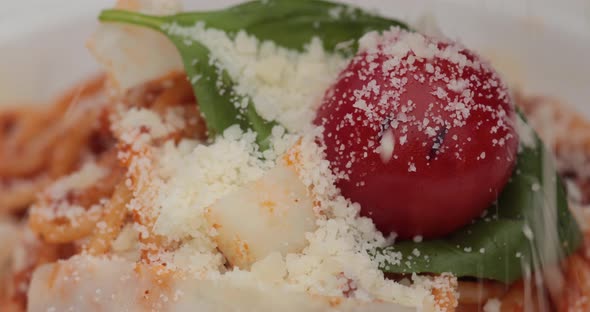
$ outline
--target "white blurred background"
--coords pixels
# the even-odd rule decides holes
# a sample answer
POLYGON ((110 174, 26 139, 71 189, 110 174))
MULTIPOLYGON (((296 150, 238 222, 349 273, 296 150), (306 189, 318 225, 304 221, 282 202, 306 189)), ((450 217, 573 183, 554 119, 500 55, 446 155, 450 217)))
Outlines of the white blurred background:
MULTIPOLYGON (((590 0, 406 0, 410 2, 419 2, 426 6, 435 3, 449 3, 473 7, 493 13, 516 16, 549 23, 566 28, 572 32, 585 33, 590 33, 590 0)), ((0 26, 10 20, 22 18, 22 15, 28 15, 32 14, 41 18, 50 19, 57 15, 62 16, 83 11, 95 11, 101 8, 106 7, 115 2, 115 0, 0 0, 0 26)), ((224 1, 198 0, 183 0, 192 5, 207 6, 224 1)), ((352 0, 351 2, 363 3, 363 0, 352 0)))

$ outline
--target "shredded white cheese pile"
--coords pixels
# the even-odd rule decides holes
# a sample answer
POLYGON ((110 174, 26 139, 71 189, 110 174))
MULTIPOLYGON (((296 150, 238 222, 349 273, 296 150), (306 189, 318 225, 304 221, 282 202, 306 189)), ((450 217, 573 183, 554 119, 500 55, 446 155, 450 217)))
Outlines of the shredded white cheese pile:
POLYGON ((288 276, 287 280, 293 281, 305 290, 329 296, 342 296, 345 292, 359 299, 368 300, 378 299, 387 301, 400 300, 410 303, 420 302, 429 295, 429 291, 418 283, 409 287, 385 278, 382 271, 377 268, 378 262, 368 255, 367 250, 385 245, 387 240, 376 230, 371 220, 367 218, 359 217, 360 206, 352 203, 340 195, 334 184, 335 177, 329 168, 329 162, 323 158, 323 149, 315 143, 319 133, 315 133, 316 129, 305 134, 301 140, 301 176, 304 183, 311 187, 324 217, 318 219, 318 230, 308 234, 309 246, 300 254, 291 254, 286 257, 288 276))
POLYGON ((256 157, 254 141, 255 137, 252 133, 232 137, 231 131, 235 129, 229 129, 222 138, 210 145, 181 146, 177 147, 167 144, 160 159, 160 172, 162 179, 166 181, 159 189, 156 204, 159 209, 159 217, 154 231, 165 236, 172 240, 177 240, 203 229, 203 210, 209 206, 233 189, 261 177, 264 171, 271 166, 256 157))
MULTIPOLYGON (((308 44, 303 52, 299 52, 282 48, 269 41, 261 42, 256 38, 243 31, 238 32, 233 40, 225 32, 205 27, 204 23, 197 23, 194 27, 186 28, 173 24, 168 26, 170 32, 201 42, 211 51, 212 60, 220 69, 224 69, 237 84, 235 90, 238 94, 250 96, 254 103, 257 111, 264 119, 277 121, 291 132, 301 130, 311 122, 326 90, 334 80, 347 63, 346 59, 338 55, 330 54, 324 50, 320 39, 314 39, 308 44)), ((196 82, 201 77, 190 77, 192 82, 196 82)), ((237 107, 245 103, 236 103, 237 107)))
MULTIPOLYGON (((429 289, 419 282, 409 287, 386 278, 366 250, 386 244, 386 240, 375 228, 370 219, 359 217, 359 206, 350 202, 340 195, 327 162, 323 157, 323 149, 316 144, 318 129, 311 130, 302 135, 285 135, 274 138, 275 146, 290 145, 299 138, 300 173, 301 181, 311 189, 318 206, 317 231, 305 234, 309 245, 300 253, 282 255, 273 253, 253 265, 250 271, 233 270, 226 273, 224 258, 212 241, 212 229, 207 226, 203 216, 206 208, 220 198, 243 185, 260 177, 274 165, 274 161, 261 161, 253 149, 253 135, 231 129, 212 144, 206 145, 186 140, 175 146, 169 142, 158 151, 156 161, 158 178, 147 183, 155 194, 151 203, 155 209, 158 216, 154 229, 156 233, 180 244, 180 248, 172 252, 163 252, 154 258, 167 263, 169 267, 191 271, 202 277, 229 279, 249 279, 265 283, 277 283, 295 290, 326 296, 349 296, 364 300, 382 300, 410 304, 422 303, 425 299, 431 297, 429 289)), ((241 218, 247 222, 248 216, 234 216, 241 218)))

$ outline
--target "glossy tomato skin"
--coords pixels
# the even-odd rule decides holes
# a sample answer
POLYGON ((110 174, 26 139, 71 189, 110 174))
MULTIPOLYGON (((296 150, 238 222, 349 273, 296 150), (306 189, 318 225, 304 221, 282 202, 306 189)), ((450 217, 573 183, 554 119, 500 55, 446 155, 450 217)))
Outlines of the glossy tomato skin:
POLYGON ((431 238, 445 235, 469 223, 494 202, 512 174, 516 158, 518 139, 514 126, 515 112, 507 89, 495 71, 475 54, 454 43, 401 32, 382 38, 373 39, 377 44, 363 48, 340 75, 337 82, 327 91, 314 123, 323 127, 323 140, 332 171, 339 177, 337 184, 344 196, 361 205, 361 213, 371 218, 384 235, 394 232, 402 239, 420 236, 431 238), (411 36, 418 50, 407 49, 408 41, 405 36, 411 36))

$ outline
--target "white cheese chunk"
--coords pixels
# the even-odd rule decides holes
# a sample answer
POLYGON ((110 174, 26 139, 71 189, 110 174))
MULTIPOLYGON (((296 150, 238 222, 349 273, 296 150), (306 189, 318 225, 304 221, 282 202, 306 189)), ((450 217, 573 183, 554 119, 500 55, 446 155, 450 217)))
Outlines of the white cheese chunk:
MULTIPOLYGON (((122 91, 145 82, 162 77, 170 73, 183 70, 181 58, 173 44, 163 35, 153 30, 142 27, 111 23, 101 25, 89 40, 87 46, 96 58, 103 66, 113 86, 122 91)), ((179 1, 173 0, 136 0, 132 1, 118 1, 117 8, 141 12, 146 14, 165 15, 176 13, 180 11, 179 1)))
POLYGON ((316 227, 315 217, 313 209, 313 201, 308 189, 300 180, 294 168, 281 163, 268 172, 260 179, 245 186, 229 194, 218 201, 207 210, 205 216, 210 226, 217 230, 213 238, 222 252, 231 264, 241 268, 249 268, 251 264, 265 257, 273 252, 279 252, 284 255, 301 251, 306 245, 305 233, 314 231, 316 227))
POLYGON ((273 252, 263 259, 253 264, 251 268, 251 272, 261 281, 268 282, 281 283, 286 275, 287 271, 285 260, 281 254, 277 252, 273 252))

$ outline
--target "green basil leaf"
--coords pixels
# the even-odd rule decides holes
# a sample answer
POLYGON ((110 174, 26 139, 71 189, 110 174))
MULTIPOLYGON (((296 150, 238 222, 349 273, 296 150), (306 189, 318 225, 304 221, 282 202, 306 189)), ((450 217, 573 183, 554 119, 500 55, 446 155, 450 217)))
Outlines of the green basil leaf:
POLYGON ((200 110, 207 124, 209 136, 213 137, 221 133, 230 126, 237 124, 244 130, 251 130, 257 133, 257 142, 261 150, 266 150, 269 146, 268 138, 275 123, 263 119, 256 111, 250 98, 235 93, 235 83, 224 69, 211 61, 209 49, 203 44, 172 33, 167 31, 175 16, 164 17, 149 16, 127 11, 108 10, 103 12, 99 18, 103 21, 114 21, 144 26, 164 33, 178 49, 184 64, 186 74, 190 78, 194 93, 198 101, 200 110))
POLYGON ((404 241, 396 243, 392 246, 373 251, 373 255, 380 260, 380 267, 383 271, 391 273, 436 273, 451 272, 458 276, 474 277, 510 283, 520 278, 526 270, 537 271, 546 265, 555 264, 561 258, 575 251, 582 241, 582 234, 573 216, 569 211, 564 187, 551 162, 551 155, 547 152, 540 139, 535 135, 535 148, 523 146, 519 154, 513 176, 500 195, 497 203, 488 209, 486 215, 445 238, 420 242, 404 241))
POLYGON ((251 98, 236 94, 233 90, 235 83, 226 72, 210 62, 210 53, 206 46, 170 31, 170 26, 191 27, 198 22, 203 22, 205 27, 223 30, 231 36, 242 30, 262 41, 271 41, 286 48, 301 50, 315 37, 320 38, 326 50, 351 55, 356 51, 357 40, 369 30, 383 30, 395 26, 407 28, 405 24, 398 21, 376 16, 350 6, 317 0, 269 0, 249 2, 222 10, 203 12, 192 12, 160 17, 119 10, 104 10, 98 18, 104 22, 119 22, 148 27, 163 33, 173 42, 181 54, 187 75, 191 78, 193 89, 206 122, 211 136, 218 134, 230 126, 238 123, 245 130, 250 129, 257 133, 257 142, 262 150, 268 147, 268 138, 275 123, 263 119, 256 111, 251 98), (338 45, 348 41, 350 45, 338 45))

